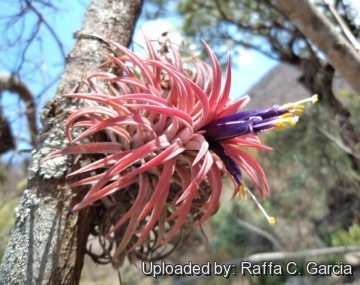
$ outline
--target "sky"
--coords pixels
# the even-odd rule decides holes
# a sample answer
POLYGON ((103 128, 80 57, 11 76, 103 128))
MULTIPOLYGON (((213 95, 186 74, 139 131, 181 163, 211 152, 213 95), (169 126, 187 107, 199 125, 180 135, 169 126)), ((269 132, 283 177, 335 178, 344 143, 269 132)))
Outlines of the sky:
MULTIPOLYGON (((24 35, 35 38, 28 49, 28 55, 26 58, 26 64, 20 73, 22 78, 31 90, 36 99, 38 106, 37 112, 38 118, 42 107, 49 100, 54 96, 59 78, 63 71, 65 61, 64 57, 60 51, 59 46, 52 36, 48 28, 45 25, 40 27, 36 36, 32 35, 33 28, 36 24, 37 18, 33 12, 27 14, 11 26, 8 25, 9 17, 19 14, 19 8, 18 1, 6 0, 0 0, 0 7, 6 7, 6 9, 0 9, 0 72, 11 72, 16 69, 21 61, 22 56, 19 50, 28 44, 19 36, 24 35)), ((56 4, 58 9, 56 12, 54 9, 42 9, 48 23, 53 29, 63 46, 64 54, 67 55, 74 45, 73 33, 81 27, 82 19, 87 6, 87 0, 80 0, 78 1, 64 1, 63 4, 56 4)), ((0 98, 4 113, 10 120, 13 133, 19 140, 17 150, 26 151, 32 147, 26 141, 29 137, 27 123, 24 116, 21 115, 24 109, 23 103, 19 99, 17 94, 12 94, 8 92, 4 92, 0 98)), ((29 157, 29 152, 19 154, 17 153, 7 153, 5 160, 10 157, 17 160, 29 157)))
MULTIPOLYGON (((20 36, 24 34, 31 35, 34 39, 28 50, 28 54, 24 68, 21 74, 23 80, 27 83, 37 100, 39 107, 37 113, 41 113, 41 107, 54 96, 59 78, 63 70, 64 64, 64 57, 60 51, 59 46, 46 26, 41 26, 35 37, 31 33, 37 18, 34 13, 30 13, 16 22, 11 26, 7 25, 9 17, 18 13, 19 6, 17 1, 9 0, 0 0, 0 7, 6 7, 6 9, 0 9, 0 72, 11 72, 24 60, 19 52, 20 48, 27 44, 20 36)), ((63 54, 67 55, 72 48, 75 42, 73 35, 76 30, 80 29, 83 16, 86 11, 88 0, 79 0, 77 1, 55 1, 57 10, 44 8, 46 19, 58 37, 63 46, 63 54)), ((235 98, 245 95, 247 90, 278 63, 266 57, 256 51, 241 49, 239 56, 232 57, 237 66, 233 70, 233 82, 231 96, 235 98)), ((140 30, 151 39, 157 39, 164 31, 168 31, 172 40, 177 41, 182 39, 179 29, 180 18, 175 19, 159 19, 149 22, 141 18, 138 23, 134 38, 137 44, 142 44, 142 34, 140 30)), ((4 113, 11 120, 14 136, 28 138, 26 123, 24 116, 20 116, 23 107, 17 96, 4 92, 0 98, 4 113)), ((18 149, 29 149, 30 145, 23 141, 18 144, 18 149)), ((354 4, 360 9, 360 1, 354 0, 354 4)))

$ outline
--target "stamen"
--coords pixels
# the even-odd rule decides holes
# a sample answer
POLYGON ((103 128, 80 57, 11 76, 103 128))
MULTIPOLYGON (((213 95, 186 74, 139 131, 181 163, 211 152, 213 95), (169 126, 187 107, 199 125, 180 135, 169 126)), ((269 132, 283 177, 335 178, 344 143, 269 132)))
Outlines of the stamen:
POLYGON ((301 109, 293 109, 289 111, 295 114, 295 115, 300 116, 303 114, 303 110, 301 109))
POLYGON ((255 196, 250 190, 249 187, 248 189, 243 181, 242 184, 240 188, 240 192, 242 186, 245 190, 251 197, 255 202, 257 206, 258 206, 269 222, 270 225, 274 225, 275 223, 275 219, 274 217, 270 217, 266 212, 264 208, 262 207, 260 203, 255 196))
POLYGON ((285 104, 282 106, 283 108, 288 110, 293 109, 293 110, 298 109, 304 109, 304 106, 302 106, 303 103, 312 102, 313 104, 317 102, 318 100, 318 95, 316 94, 312 96, 312 97, 297 101, 293 103, 289 103, 285 104))
POLYGON ((298 104, 293 107, 295 109, 299 109, 303 110, 305 108, 304 105, 302 105, 298 104))
POLYGON ((288 118, 292 117, 292 114, 291 113, 287 113, 282 115, 281 114, 281 118, 288 118))
POLYGON ((274 129, 282 129, 286 128, 286 125, 284 123, 280 122, 281 123, 277 123, 274 127, 274 129))
POLYGON ((241 200, 247 200, 246 191, 247 188, 245 182, 241 182, 241 183, 239 191, 239 202, 240 204, 241 200))
POLYGON ((293 116, 295 117, 288 118, 288 122, 291 126, 295 126, 298 121, 299 117, 297 116, 293 116))
POLYGON ((295 113, 301 113, 301 115, 305 107, 303 105, 299 105, 297 104, 295 105, 289 105, 286 107, 287 111, 295 113))
POLYGON ((271 125, 276 129, 282 129, 286 127, 287 126, 283 123, 288 123, 292 126, 296 126, 295 125, 297 122, 299 117, 297 116, 287 116, 287 114, 286 114, 272 120, 262 123, 257 124, 253 127, 256 128, 258 128, 266 126, 271 125))

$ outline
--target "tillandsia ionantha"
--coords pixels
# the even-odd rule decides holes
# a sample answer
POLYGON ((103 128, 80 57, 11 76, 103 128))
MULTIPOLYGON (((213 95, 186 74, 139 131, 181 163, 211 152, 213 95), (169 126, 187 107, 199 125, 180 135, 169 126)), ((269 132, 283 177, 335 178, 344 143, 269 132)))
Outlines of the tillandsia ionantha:
MULTIPOLYGON (((216 212, 222 190, 222 176, 227 174, 233 182, 234 194, 240 193, 241 198, 248 193, 259 204, 252 192, 247 188, 242 175, 244 171, 253 182, 263 198, 269 194, 269 187, 263 170, 256 160, 244 151, 244 147, 269 150, 270 148, 260 143, 257 135, 267 130, 283 128, 288 124, 294 125, 304 109, 303 103, 317 100, 316 96, 298 102, 251 111, 239 111, 249 100, 248 95, 234 101, 230 98, 231 78, 231 58, 229 57, 224 83, 219 62, 209 46, 202 42, 210 59, 211 65, 194 57, 183 58, 177 48, 170 44, 157 52, 150 41, 146 39, 148 58, 144 59, 126 48, 112 41, 106 41, 117 52, 107 55, 108 60, 101 70, 89 75, 76 93, 63 95, 73 100, 80 99, 83 103, 80 109, 71 109, 65 124, 65 131, 70 146, 50 154, 47 159, 62 155, 81 155, 92 154, 91 163, 68 175, 72 176, 88 174, 68 187, 87 186, 89 190, 81 202, 73 210, 79 210, 92 204, 105 204, 108 211, 100 234, 117 244, 114 258, 128 254, 142 260, 152 260, 164 258, 159 247, 178 244, 180 239, 174 237, 178 232, 186 235, 216 212)), ((260 206, 271 224, 275 222, 260 206)))

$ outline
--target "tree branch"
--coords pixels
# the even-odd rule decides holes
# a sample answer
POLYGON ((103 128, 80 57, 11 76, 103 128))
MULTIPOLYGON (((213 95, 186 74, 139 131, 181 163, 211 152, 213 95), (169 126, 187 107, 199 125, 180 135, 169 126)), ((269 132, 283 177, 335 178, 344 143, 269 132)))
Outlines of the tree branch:
POLYGON ((279 242, 273 235, 266 231, 260 228, 245 221, 241 220, 237 220, 237 223, 250 231, 259 235, 269 240, 277 250, 281 250, 283 248, 280 244, 279 242))
POLYGON ((66 57, 64 47, 60 39, 52 27, 38 9, 34 6, 30 0, 26 0, 25 2, 29 9, 33 11, 38 18, 41 23, 43 23, 50 33, 58 46, 62 56, 64 58, 66 57))
POLYGON ((26 115, 28 123, 30 134, 32 147, 37 148, 37 135, 38 131, 36 119, 36 106, 35 102, 31 92, 27 85, 23 82, 16 76, 8 73, 0 73, 0 93, 6 90, 12 92, 17 93, 22 100, 25 104, 26 111, 26 115))
MULTIPOLYGON (((72 181, 65 178, 69 168, 79 168, 78 162, 74 162, 72 157, 63 158, 42 162, 43 158, 52 151, 63 147, 67 145, 64 132, 64 120, 67 114, 63 110, 74 106, 61 95, 72 92, 78 84, 106 60, 103 54, 107 51, 102 42, 97 39, 80 38, 67 58, 67 64, 55 97, 45 108, 41 118, 43 125, 39 138, 38 148, 33 155, 29 171, 27 188, 16 211, 16 221, 0 267, 0 284, 59 284, 74 285, 78 284, 86 250, 86 242, 92 228, 94 217, 93 207, 89 207, 78 212, 72 212, 73 207, 83 198, 84 192, 79 189, 71 189, 65 186, 72 181)), ((130 43, 134 26, 141 10, 142 0, 115 0, 111 1, 92 0, 84 19, 81 33, 96 34, 116 41, 125 46, 130 43)))
POLYGON ((336 9, 331 3, 329 0, 323 0, 325 4, 328 8, 334 17, 341 28, 345 36, 346 36, 357 52, 359 52, 360 50, 360 46, 357 40, 350 30, 346 23, 345 22, 339 14, 336 9))
POLYGON ((360 56, 350 44, 338 33, 333 25, 307 0, 273 0, 274 3, 283 14, 288 17, 301 32, 324 53, 332 66, 342 74, 343 76, 360 96, 360 82, 359 78, 360 70, 360 56))

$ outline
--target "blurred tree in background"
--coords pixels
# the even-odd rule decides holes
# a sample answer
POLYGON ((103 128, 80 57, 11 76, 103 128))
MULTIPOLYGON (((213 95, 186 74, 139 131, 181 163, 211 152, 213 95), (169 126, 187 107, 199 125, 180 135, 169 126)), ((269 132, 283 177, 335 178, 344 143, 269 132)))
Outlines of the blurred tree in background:
MULTIPOLYGON (((305 128, 313 130, 306 132, 296 132, 302 135, 302 140, 309 139, 304 144, 310 147, 319 138, 310 135, 317 134, 322 140, 328 142, 335 139, 346 154, 348 172, 354 175, 348 179, 358 181, 360 170, 360 163, 359 130, 356 126, 356 116, 359 103, 357 91, 348 90, 348 95, 343 93, 335 94, 333 90, 333 82, 335 71, 322 52, 280 11, 276 1, 261 0, 257 1, 237 0, 229 0, 225 1, 213 0, 209 1, 199 0, 190 1, 186 0, 177 1, 176 3, 162 0, 149 0, 159 8, 146 11, 146 15, 149 19, 174 14, 180 15, 183 19, 182 29, 192 43, 197 43, 201 37, 209 43, 223 60, 224 63, 227 58, 227 51, 235 50, 239 46, 254 49, 269 57, 285 62, 297 67, 303 72, 299 80, 312 94, 319 94, 321 105, 310 121, 314 121, 313 126, 309 121, 305 128), (331 128, 337 133, 329 136, 327 128, 331 128)), ((325 1, 314 2, 319 10, 331 20, 335 28, 339 30, 348 28, 354 37, 358 37, 360 32, 360 23, 358 13, 347 0, 334 1, 333 6, 325 1), (344 23, 339 23, 330 11, 337 10, 344 23)), ((283 140, 282 144, 286 144, 288 140, 283 140)), ((311 160, 313 166, 316 161, 311 160)), ((292 135, 295 141, 299 140, 292 135)), ((332 151, 327 149, 327 153, 332 151)), ((286 156, 286 152, 281 153, 286 156)))
MULTIPOLYGON (((201 38, 208 42, 225 64, 228 52, 237 53, 240 47, 253 49, 269 57, 289 64, 300 70, 302 74, 294 84, 300 83, 312 94, 319 94, 320 102, 305 114, 298 123, 295 130, 289 129, 264 135, 262 138, 266 144, 275 148, 270 152, 257 154, 270 180, 272 193, 266 204, 269 210, 276 213, 278 223, 271 230, 285 250, 296 250, 313 247, 347 245, 355 244, 353 238, 335 238, 343 235, 360 222, 360 131, 358 124, 360 109, 360 91, 349 88, 334 88, 334 76, 339 73, 330 62, 326 52, 322 52, 289 18, 281 7, 281 1, 263 0, 254 1, 242 0, 192 0, 169 1, 157 0, 149 0, 158 8, 145 10, 145 15, 150 19, 159 17, 176 16, 182 19, 181 29, 195 46, 201 38)), ((317 10, 330 21, 340 37, 345 37, 354 52, 359 52, 359 45, 357 40, 360 34, 360 12, 353 7, 351 1, 338 0, 334 1, 313 1, 317 10)), ((223 221, 230 221, 237 212, 232 210, 229 219, 220 218, 223 213, 214 218, 218 232, 213 241, 222 252, 233 252, 235 257, 247 250, 256 250, 256 242, 242 250, 237 247, 235 241, 243 240, 237 235, 242 235, 246 241, 243 245, 248 245, 249 233, 244 233, 234 225, 234 221, 229 222, 228 227, 223 221), (226 238, 230 243, 223 243, 226 238)), ((261 100, 271 103, 285 103, 276 101, 278 90, 264 90, 261 100)), ((255 221, 247 214, 241 213, 240 218, 255 221)), ((295 3, 288 0, 290 8, 295 3)), ((320 30, 313 26, 314 31, 320 30)), ((298 10, 299 14, 306 12, 298 10)), ((360 76, 358 71, 354 76, 360 76)))
MULTIPOLYGON (((313 94, 318 94, 321 102, 335 118, 343 141, 349 149, 349 156, 356 171, 360 171, 359 135, 355 130, 350 118, 350 111, 335 97, 332 87, 335 71, 333 66, 327 61, 322 52, 289 20, 288 16, 280 12, 277 3, 281 1, 260 0, 256 1, 246 0, 228 0, 224 1, 214 0, 207 1, 203 0, 183 0, 175 2, 160 0, 149 0, 159 8, 146 11, 146 16, 150 19, 175 13, 183 18, 182 30, 191 40, 195 44, 199 43, 201 38, 209 43, 223 62, 227 60, 227 51, 235 50, 239 46, 253 49, 267 56, 293 65, 301 69, 303 74, 299 81, 313 94)), ((357 13, 346 0, 339 0, 334 3, 335 9, 355 37, 360 33, 360 23, 357 19, 357 13)), ((333 22, 335 28, 343 29, 334 18, 325 2, 318 0, 317 5, 319 10, 333 22)), ((355 91, 359 93, 360 89, 355 91)))

